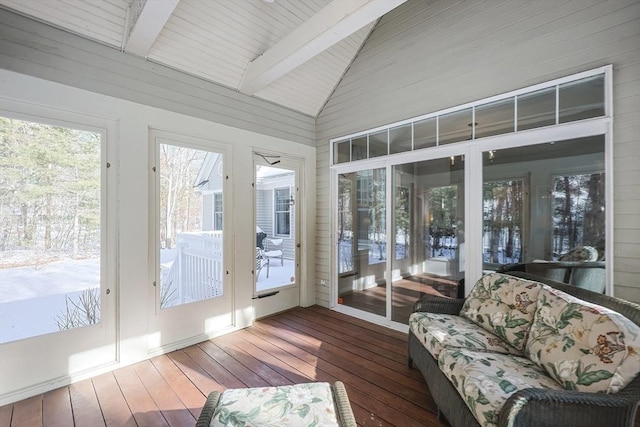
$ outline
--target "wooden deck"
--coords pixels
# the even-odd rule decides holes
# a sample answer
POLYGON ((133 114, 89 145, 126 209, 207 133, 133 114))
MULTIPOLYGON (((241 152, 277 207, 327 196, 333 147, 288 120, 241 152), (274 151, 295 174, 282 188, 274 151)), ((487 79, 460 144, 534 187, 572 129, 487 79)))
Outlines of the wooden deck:
POLYGON ((80 382, 0 408, 0 426, 172 426, 194 426, 208 393, 213 390, 241 387, 273 386, 312 381, 344 381, 358 425, 365 426, 440 426, 435 414, 436 408, 420 372, 406 368, 406 335, 319 307, 299 308, 257 322, 252 327, 80 382))

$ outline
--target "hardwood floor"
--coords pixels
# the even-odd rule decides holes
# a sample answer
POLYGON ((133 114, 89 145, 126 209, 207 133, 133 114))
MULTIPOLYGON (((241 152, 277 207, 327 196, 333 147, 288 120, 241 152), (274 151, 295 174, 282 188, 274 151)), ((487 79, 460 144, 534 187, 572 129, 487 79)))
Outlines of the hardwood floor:
POLYGON ((365 426, 439 426, 435 405, 419 370, 406 367, 406 335, 319 307, 315 306, 307 309, 298 308, 257 322, 252 327, 80 382, 0 408, 0 426, 173 426, 193 426, 210 391, 241 387, 273 386, 312 381, 344 381, 358 425, 365 426))

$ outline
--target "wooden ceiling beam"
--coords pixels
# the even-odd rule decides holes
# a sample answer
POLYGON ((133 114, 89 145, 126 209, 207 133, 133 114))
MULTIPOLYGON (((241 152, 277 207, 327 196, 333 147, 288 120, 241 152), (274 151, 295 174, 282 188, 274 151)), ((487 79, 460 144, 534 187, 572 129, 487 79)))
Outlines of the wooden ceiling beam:
POLYGON ((385 14, 407 0, 334 0, 249 64, 242 79, 239 89, 242 93, 252 95, 289 72, 385 14))
POLYGON ((152 46, 180 0, 134 0, 129 9, 129 13, 128 18, 130 23, 126 28, 128 32, 128 36, 124 45, 124 50, 129 53, 135 54, 146 58, 152 46))

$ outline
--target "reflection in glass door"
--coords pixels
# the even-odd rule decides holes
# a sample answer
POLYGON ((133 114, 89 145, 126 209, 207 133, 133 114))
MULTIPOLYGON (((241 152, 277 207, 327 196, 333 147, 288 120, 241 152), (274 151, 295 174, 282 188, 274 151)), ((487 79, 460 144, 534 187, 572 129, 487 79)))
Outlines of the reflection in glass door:
POLYGON ((423 293, 456 297, 459 291, 458 282, 464 272, 464 210, 463 201, 464 163, 460 157, 454 157, 393 166, 393 235, 395 251, 392 261, 391 320, 406 324, 410 315, 413 304, 423 293))
POLYGON ((386 169, 380 168, 342 174, 338 176, 338 261, 338 282, 337 303, 381 316, 386 316, 386 281, 385 277, 387 244, 386 221, 386 169))

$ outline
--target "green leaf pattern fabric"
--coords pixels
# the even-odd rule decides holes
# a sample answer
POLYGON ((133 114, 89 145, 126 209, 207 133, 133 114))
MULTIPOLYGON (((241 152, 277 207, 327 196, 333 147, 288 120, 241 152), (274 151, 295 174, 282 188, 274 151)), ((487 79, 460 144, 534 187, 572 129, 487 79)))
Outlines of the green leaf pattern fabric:
POLYGON ((524 350, 534 313, 536 309, 536 301, 543 284, 498 273, 492 273, 483 276, 478 280, 468 296, 462 309, 460 315, 467 318, 473 322, 504 340, 519 350, 524 350))
POLYGON ((560 385, 548 376, 544 370, 526 358, 503 354, 481 352, 463 349, 445 349, 440 354, 438 361, 439 367, 456 388, 471 411, 482 426, 497 426, 498 417, 505 402, 516 391, 528 388, 563 389, 560 385))
POLYGON ((210 423, 210 427, 230 426, 235 427, 297 427, 301 426, 318 427, 339 426, 331 386, 327 383, 310 383, 286 386, 236 389, 230 389, 223 392, 210 423))
POLYGON ((436 360, 443 348, 464 348, 508 354, 523 355, 521 351, 509 345, 502 339, 463 317, 456 315, 439 314, 424 312, 416 312, 409 317, 409 326, 415 335, 436 360))
POLYGON ((606 308, 583 301, 561 291, 545 286, 539 295, 535 314, 525 352, 529 358, 543 368, 566 389, 590 392, 614 393, 623 388, 637 376, 640 371, 640 327, 622 315, 606 308))

